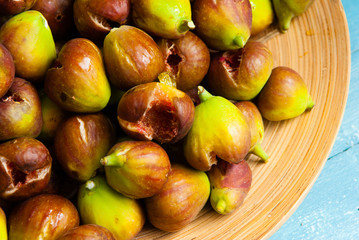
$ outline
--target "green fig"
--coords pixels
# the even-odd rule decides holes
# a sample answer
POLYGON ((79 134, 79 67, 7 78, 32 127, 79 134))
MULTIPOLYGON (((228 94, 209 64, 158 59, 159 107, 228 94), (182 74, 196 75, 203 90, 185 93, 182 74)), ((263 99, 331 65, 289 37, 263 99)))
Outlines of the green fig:
POLYGON ((38 82, 42 80, 51 64, 56 57, 56 50, 54 40, 46 19, 44 17, 40 12, 33 10, 29 10, 14 16, 4 23, 0 30, 0 42, 9 50, 13 57, 15 65, 16 76, 24 78, 29 81, 34 82, 38 82))
POLYGON ((103 156, 104 157, 114 142, 114 130, 112 124, 106 116, 101 113, 96 113, 92 114, 75 115, 65 120, 59 127, 56 133, 54 141, 55 155, 58 161, 69 176, 78 181, 85 181, 94 176, 97 169, 101 167, 100 160, 103 156))
POLYGON ((204 206, 209 197, 210 191, 210 185, 209 180, 205 172, 196 170, 193 169, 184 165, 174 164, 169 174, 168 179, 161 191, 153 196, 145 199, 145 202, 148 218, 152 225, 161 230, 171 232, 177 231, 183 228, 193 221, 204 206))
POLYGON ((56 239, 72 228, 79 225, 79 215, 77 210, 73 203, 63 196, 52 194, 41 194, 26 200, 16 207, 11 213, 9 217, 9 239, 34 240, 34 239, 51 240, 56 239))
POLYGON ((252 173, 250 168, 247 162, 244 160, 236 164, 232 164, 224 161, 219 161, 217 165, 214 165, 208 173, 208 175, 211 185, 211 189, 210 202, 212 206, 215 211, 221 214, 230 214, 242 205, 250 189, 252 181, 252 173))
POLYGON ((189 0, 179 0, 175 1, 161 0, 154 0, 150 1, 146 0, 131 0, 132 14, 132 19, 135 25, 148 33, 152 35, 170 39, 177 39, 185 35, 188 30, 196 28, 192 20, 192 16, 191 5, 189 0))
POLYGON ((217 96, 213 96, 199 85, 199 95, 201 102, 195 109, 195 116, 192 127, 185 139, 184 144, 184 154, 189 164, 196 169, 206 171, 210 169, 213 164, 216 164, 218 158, 222 159, 231 163, 238 163, 249 153, 251 138, 249 128, 244 116, 235 105, 223 97, 217 96))
POLYGON ((250 101, 241 101, 234 104, 236 105, 242 113, 247 121, 251 134, 251 144, 250 153, 254 154, 259 157, 265 162, 267 162, 269 157, 268 155, 263 149, 261 145, 263 139, 264 133, 264 128, 263 119, 261 114, 256 105, 250 101))
POLYGON ((273 4, 276 15, 278 19, 278 22, 280 31, 284 32, 288 30, 290 26, 290 24, 293 18, 305 12, 314 1, 315 0, 273 0, 273 4))
POLYGON ((299 73, 288 67, 279 66, 273 69, 271 76, 259 94, 256 102, 259 110, 264 118, 271 121, 279 121, 293 118, 299 116, 304 112, 313 108, 314 103, 309 93, 306 85, 299 73))
POLYGON ((44 85, 45 91, 49 98, 65 110, 73 112, 79 112, 84 113, 97 112, 105 108, 110 98, 111 90, 109 82, 106 75, 102 55, 100 50, 92 41, 82 38, 76 38, 67 42, 60 51, 56 60, 47 72, 44 85))
POLYGON ((114 235, 117 240, 125 240, 134 238, 139 233, 143 226, 145 221, 145 215, 141 206, 136 200, 128 198, 119 193, 107 185, 105 178, 101 176, 96 176, 85 183, 81 185, 78 193, 77 206, 80 214, 81 220, 83 224, 95 224, 107 228, 114 235))
POLYGON ((250 1, 252 8, 252 22, 251 35, 255 35, 263 31, 271 25, 274 20, 274 15, 275 15, 271 0, 250 0, 250 1))
POLYGON ((3 44, 0 43, 0 98, 2 98, 7 92, 11 86, 13 82, 15 75, 15 67, 11 53, 5 48, 3 44))
POLYGON ((0 206, 0 240, 7 240, 8 238, 7 229, 7 225, 6 216, 4 212, 0 206))
POLYGON ((95 224, 84 224, 86 225, 81 225, 77 227, 72 228, 59 238, 55 239, 58 240, 116 240, 112 233, 106 228, 95 224))
POLYGON ((113 146, 105 157, 101 159, 101 163, 105 166, 105 171, 107 183, 114 189, 119 192, 128 197, 136 199, 150 197, 160 191, 167 180, 167 177, 171 167, 169 158, 165 150, 159 145, 151 141, 122 141, 113 146))
POLYGON ((235 0, 223 0, 219 1, 213 0, 196 0, 193 4, 193 20, 196 26, 195 33, 206 43, 208 47, 217 50, 229 50, 243 48, 251 35, 252 13, 251 5, 249 0, 243 0, 239 1, 235 0))

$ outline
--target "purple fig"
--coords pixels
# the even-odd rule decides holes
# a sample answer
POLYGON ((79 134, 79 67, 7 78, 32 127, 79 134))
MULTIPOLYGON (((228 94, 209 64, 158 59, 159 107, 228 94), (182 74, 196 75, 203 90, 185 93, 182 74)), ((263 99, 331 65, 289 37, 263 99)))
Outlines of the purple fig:
POLYGON ((15 15, 25 11, 31 9, 34 4, 35 4, 37 0, 1 0, 0 3, 0 15, 15 15))

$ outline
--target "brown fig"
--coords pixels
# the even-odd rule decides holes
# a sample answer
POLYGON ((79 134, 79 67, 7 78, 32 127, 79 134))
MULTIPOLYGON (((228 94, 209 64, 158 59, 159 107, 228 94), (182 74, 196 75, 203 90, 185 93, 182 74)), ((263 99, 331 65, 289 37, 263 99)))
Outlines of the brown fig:
POLYGON ((0 98, 2 98, 9 89, 11 86, 13 82, 15 74, 15 68, 12 56, 10 52, 6 49, 4 45, 0 43, 0 98))
POLYGON ((24 11, 31 9, 34 4, 35 4, 37 0, 3 0, 1 1, 0 2, 0 15, 15 15, 24 11))
POLYGON ((55 239, 58 240, 116 240, 112 233, 106 228, 95 224, 86 224, 76 227, 72 228, 59 238, 55 239))

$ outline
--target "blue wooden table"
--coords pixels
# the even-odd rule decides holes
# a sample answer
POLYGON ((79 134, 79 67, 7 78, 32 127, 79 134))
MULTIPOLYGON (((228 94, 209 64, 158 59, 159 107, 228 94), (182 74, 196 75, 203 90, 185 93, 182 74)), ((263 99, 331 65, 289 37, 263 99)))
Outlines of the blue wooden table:
POLYGON ((349 94, 343 120, 336 141, 329 157, 319 177, 310 192, 302 203, 290 218, 286 222, 269 240, 315 240, 319 239, 332 240, 355 240, 359 239, 359 2, 356 0, 342 0, 348 23, 350 33, 351 51, 351 76, 349 94))

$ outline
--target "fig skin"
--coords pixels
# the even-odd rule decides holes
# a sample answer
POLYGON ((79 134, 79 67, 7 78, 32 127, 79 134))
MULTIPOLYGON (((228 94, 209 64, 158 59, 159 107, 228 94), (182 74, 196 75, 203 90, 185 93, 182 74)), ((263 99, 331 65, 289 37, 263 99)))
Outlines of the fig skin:
POLYGON ((273 56, 269 49, 263 43, 250 41, 246 44, 244 48, 236 50, 223 52, 216 54, 212 59, 206 79, 210 89, 214 94, 219 95, 232 100, 250 100, 256 97, 267 81, 271 73, 273 66, 273 56))
POLYGON ((175 87, 180 90, 187 91, 199 85, 205 76, 207 74, 210 62, 210 56, 208 48, 203 41, 192 32, 188 31, 184 36, 178 39, 171 40, 169 39, 160 39, 157 43, 159 46, 165 59, 165 71, 169 73, 172 78, 176 82, 175 87))
POLYGON ((185 35, 190 29, 194 29, 195 27, 192 20, 191 21, 192 15, 191 5, 189 0, 179 0, 175 1, 159 0, 154 0, 150 1, 146 0, 131 0, 132 14, 132 19, 135 25, 146 32, 153 36, 155 36, 170 39, 177 39, 185 35))
POLYGON ((46 19, 52 32, 54 39, 58 40, 59 39, 64 39, 68 38, 69 33, 74 33, 75 27, 73 20, 73 0, 37 0, 35 4, 31 9, 41 12, 46 19))
POLYGON ((217 165, 214 165, 208 173, 209 180, 211 184, 211 190, 210 201, 211 205, 216 212, 226 215, 231 213, 242 205, 251 187, 252 179, 252 174, 251 170, 249 166, 245 160, 244 160, 236 164, 232 164, 224 161, 219 161, 217 165))
POLYGON ((97 169, 101 167, 100 159, 105 156, 113 144, 115 137, 115 133, 112 124, 106 116, 101 113, 96 113, 90 114, 75 115, 68 118, 61 124, 56 133, 54 141, 55 154, 56 158, 68 176, 78 181, 85 181, 91 178, 95 173, 97 169))
POLYGON ((250 37, 252 21, 252 9, 249 0, 235 1, 237 0, 224 0, 220 1, 210 0, 197 0, 192 4, 193 20, 196 26, 195 33, 206 43, 209 48, 223 51, 243 48, 250 37))
POLYGON ((157 82, 153 82, 139 85, 127 91, 120 100, 117 110, 117 119, 123 131, 133 138, 139 140, 155 140, 161 143, 174 143, 185 137, 192 125, 194 117, 194 105, 190 97, 183 92, 173 87, 157 82))
POLYGON ((75 38, 67 42, 62 48, 58 55, 57 59, 47 73, 44 84, 46 94, 53 101, 63 109, 71 112, 86 113, 91 113, 100 111, 106 106, 110 98, 111 92, 110 85, 107 78, 101 52, 99 48, 91 41, 83 38, 75 38))
POLYGON ((171 168, 170 160, 165 150, 159 145, 150 141, 122 141, 113 146, 105 157, 101 159, 101 163, 105 166, 105 171, 107 183, 114 189, 119 192, 128 197, 136 199, 150 197, 160 191, 165 183, 166 183, 168 174, 171 168))
POLYGON ((252 9, 252 21, 251 34, 252 36, 264 31, 266 29, 273 23, 275 14, 274 11, 271 0, 250 0, 251 5, 252 9))
POLYGON ((103 176, 98 175, 80 186, 77 202, 77 206, 81 217, 82 224, 96 224, 106 228, 113 233, 116 240, 126 240, 133 239, 141 230, 145 221, 145 214, 138 200, 131 199, 124 196, 113 189, 107 184, 103 176))
POLYGON ((6 240, 8 239, 7 228, 7 223, 6 216, 2 208, 0 206, 0 239, 2 240, 6 240))
POLYGON ((268 155, 263 149, 261 145, 264 135, 264 125, 262 116, 259 110, 255 104, 253 102, 249 101, 242 101, 240 102, 233 103, 242 113, 246 120, 250 130, 251 134, 251 147, 249 151, 250 153, 254 154, 259 157, 265 162, 267 162, 269 157, 268 155))
POLYGON ((12 139, 18 137, 26 136, 29 137, 36 137, 40 134, 43 122, 42 116, 40 99, 37 91, 31 83, 23 79, 15 77, 11 86, 7 93, 0 99, 0 141, 12 139))
POLYGON ((31 198, 23 202, 12 211, 9 218, 9 239, 21 239, 25 240, 42 239, 47 240, 56 239, 62 235, 70 229, 79 225, 79 215, 75 206, 66 198, 58 195, 50 194, 42 194, 31 198))
POLYGON ((231 163, 238 163, 247 155, 250 149, 251 137, 249 128, 244 116, 234 104, 222 97, 212 95, 200 86, 199 89, 199 96, 202 102, 196 108, 194 121, 191 129, 185 138, 184 143, 184 154, 189 164, 196 169, 204 171, 210 170, 211 166, 217 163, 217 157, 231 163))
POLYGON ((112 29, 105 39, 103 45, 104 59, 107 72, 111 83, 116 87, 122 90, 127 90, 137 85, 145 83, 153 82, 164 69, 164 61, 163 56, 156 42, 145 32, 133 26, 124 25, 117 28, 112 29))
POLYGON ((0 43, 0 98, 4 96, 11 86, 13 82, 15 75, 15 67, 11 53, 6 49, 4 45, 0 43))
POLYGON ((161 230, 171 232, 177 231, 185 227, 193 221, 204 206, 209 197, 210 191, 210 184, 207 176, 204 172, 195 170, 184 165, 177 164, 173 164, 167 182, 161 191, 152 197, 145 199, 145 203, 148 219, 152 225, 161 230))
POLYGON ((270 121, 279 121, 294 118, 300 115, 304 112, 313 108, 314 103, 309 93, 306 85, 299 73, 290 68, 282 66, 280 66, 273 69, 271 76, 264 87, 261 91, 256 100, 256 104, 262 115, 266 119, 270 121))
POLYGON ((15 15, 25 11, 31 9, 34 4, 35 4, 37 0, 2 0, 4 1, 0 1, 0 15, 15 15))
POLYGON ((21 13, 10 18, 7 22, 3 24, 0 30, 0 41, 9 51, 12 55, 15 65, 15 72, 16 76, 23 78, 31 82, 41 82, 51 64, 56 57, 56 50, 54 40, 50 29, 47 23, 47 21, 41 13, 35 10, 30 10, 21 13))
POLYGON ((101 0, 75 0, 73 5, 74 17, 74 21, 77 29, 82 36, 96 42, 102 42, 105 37, 110 31, 114 27, 118 27, 123 24, 127 23, 130 10, 130 0, 109 0, 105 1, 101 0))
POLYGON ((77 227, 71 229, 59 238, 55 239, 58 240, 116 240, 112 233, 107 229, 104 227, 94 224, 88 224, 84 225, 81 225, 77 227))
POLYGON ((21 200, 32 196, 39 193, 45 189, 50 180, 52 165, 52 158, 46 146, 36 139, 27 137, 20 137, 0 144, 0 164, 1 162, 0 171, 1 175, 0 180, 0 197, 4 199, 15 200, 21 200))

